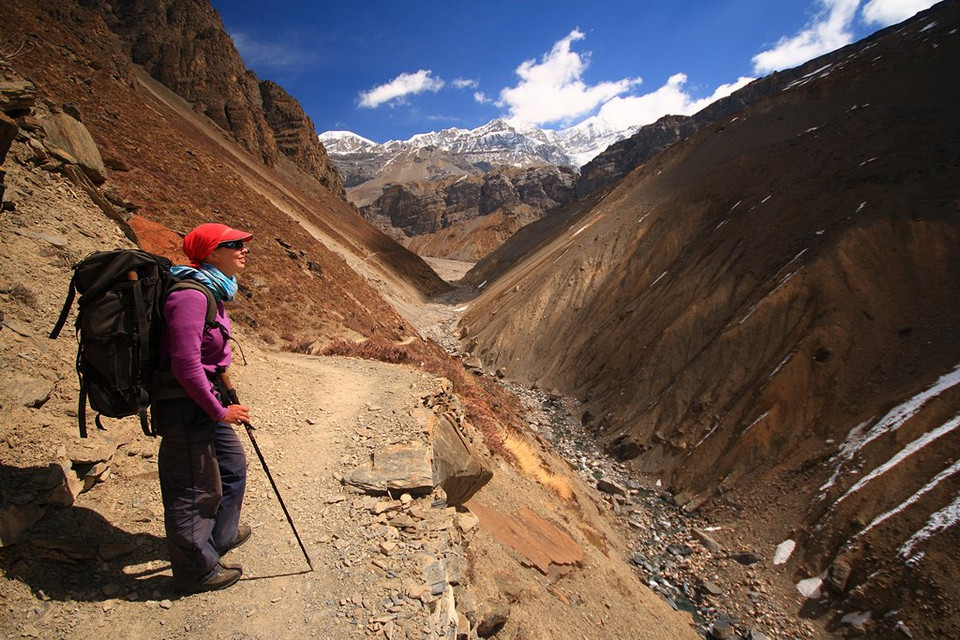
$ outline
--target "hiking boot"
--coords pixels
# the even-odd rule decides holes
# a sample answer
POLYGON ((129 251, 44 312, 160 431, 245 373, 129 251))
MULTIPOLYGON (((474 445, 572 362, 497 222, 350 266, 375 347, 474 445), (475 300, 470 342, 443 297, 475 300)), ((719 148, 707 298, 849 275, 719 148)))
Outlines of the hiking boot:
POLYGON ((249 525, 241 524, 238 527, 235 539, 230 543, 224 547, 218 550, 220 556, 224 555, 229 551, 241 545, 249 539, 252 533, 252 529, 249 525))
POLYGON ((224 589, 236 583, 242 575, 242 570, 236 565, 232 565, 231 568, 227 568, 220 564, 218 564, 212 575, 203 581, 198 583, 176 585, 176 589, 183 594, 193 594, 224 589))
POLYGON ((229 562, 221 558, 219 561, 219 565, 225 569, 229 569, 240 570, 242 574, 242 567, 239 563, 235 563, 229 562))

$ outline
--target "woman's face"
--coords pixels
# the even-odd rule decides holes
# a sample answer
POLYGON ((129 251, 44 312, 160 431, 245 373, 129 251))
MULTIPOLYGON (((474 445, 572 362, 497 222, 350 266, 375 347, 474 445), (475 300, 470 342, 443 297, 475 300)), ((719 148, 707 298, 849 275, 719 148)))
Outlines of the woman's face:
POLYGON ((242 241, 231 241, 219 245, 204 261, 218 268, 222 273, 228 277, 232 277, 245 267, 246 260, 246 256, 249 251, 244 245, 242 241))

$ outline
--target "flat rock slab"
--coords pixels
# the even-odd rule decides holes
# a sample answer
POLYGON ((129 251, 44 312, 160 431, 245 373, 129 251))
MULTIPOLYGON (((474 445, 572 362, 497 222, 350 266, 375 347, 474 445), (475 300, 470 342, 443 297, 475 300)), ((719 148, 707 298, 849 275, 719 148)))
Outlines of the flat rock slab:
POLYGON ((429 493, 433 488, 433 470, 431 450, 421 443, 390 445, 375 453, 371 464, 359 467, 343 479, 345 483, 365 491, 384 493, 391 490, 402 490, 417 494, 429 493))
POLYGON ((100 184, 106 179, 106 170, 99 150, 92 136, 83 124, 71 116, 65 113, 59 113, 43 119, 42 124, 49 142, 73 156, 93 182, 100 184))
POLYGON ((525 507, 511 515, 507 515, 479 503, 475 500, 471 500, 465 506, 479 518, 480 526, 490 533, 495 539, 520 553, 528 564, 535 567, 545 575, 550 574, 552 565, 575 565, 582 562, 584 555, 582 547, 578 544, 565 532, 525 507))

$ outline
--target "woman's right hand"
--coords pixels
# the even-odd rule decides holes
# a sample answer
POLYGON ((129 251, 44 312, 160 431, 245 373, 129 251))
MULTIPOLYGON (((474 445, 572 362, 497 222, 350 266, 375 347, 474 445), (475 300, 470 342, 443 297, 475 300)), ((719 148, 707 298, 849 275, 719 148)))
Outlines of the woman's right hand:
POLYGON ((236 404, 232 404, 227 407, 227 414, 223 417, 222 422, 235 425, 235 424, 248 423, 250 418, 250 411, 247 406, 236 404))

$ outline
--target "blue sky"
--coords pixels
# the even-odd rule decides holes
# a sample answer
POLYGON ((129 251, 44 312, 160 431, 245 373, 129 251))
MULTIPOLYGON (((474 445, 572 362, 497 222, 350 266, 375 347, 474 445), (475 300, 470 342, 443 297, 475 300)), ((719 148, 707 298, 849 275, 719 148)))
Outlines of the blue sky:
POLYGON ((497 117, 512 117, 547 128, 563 128, 598 114, 614 124, 643 124, 667 113, 692 113, 755 77, 798 64, 902 20, 935 3, 931 0, 547 0, 462 0, 295 0, 265 5, 258 0, 212 0, 245 62, 260 78, 274 80, 297 98, 319 131, 349 130, 378 142, 451 127, 475 128, 497 117))

